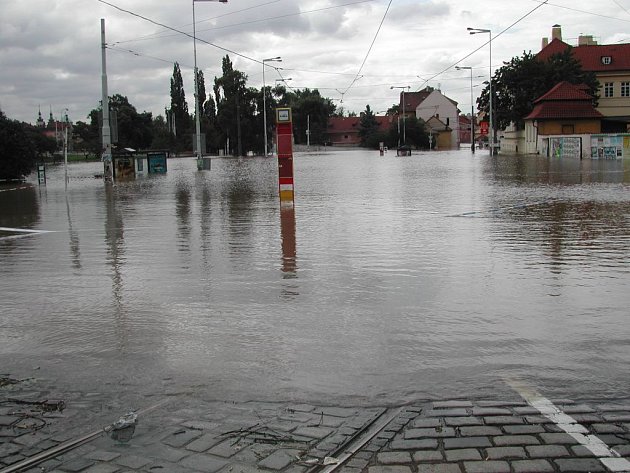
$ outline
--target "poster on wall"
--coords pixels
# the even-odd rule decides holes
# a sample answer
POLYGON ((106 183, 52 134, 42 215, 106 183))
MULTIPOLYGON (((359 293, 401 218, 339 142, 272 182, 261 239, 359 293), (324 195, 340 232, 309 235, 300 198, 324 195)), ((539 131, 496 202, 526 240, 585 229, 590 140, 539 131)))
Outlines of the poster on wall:
POLYGON ((619 134, 615 135, 592 135, 591 140, 591 158, 594 159, 613 160, 626 158, 630 158, 630 135, 624 134, 619 134))
POLYGON ((555 137, 553 138, 549 138, 549 156, 555 158, 568 158, 581 159, 581 137, 555 137))
POLYGON ((147 153, 148 167, 149 173, 158 173, 162 174, 167 172, 167 152, 153 152, 151 153, 147 153))

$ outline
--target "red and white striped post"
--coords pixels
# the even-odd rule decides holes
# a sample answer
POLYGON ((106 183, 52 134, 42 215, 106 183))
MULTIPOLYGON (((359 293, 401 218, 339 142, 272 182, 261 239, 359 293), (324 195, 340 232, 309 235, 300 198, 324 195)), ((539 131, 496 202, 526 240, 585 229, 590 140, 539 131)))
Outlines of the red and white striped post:
POLYGON ((294 201, 294 186, 293 163, 292 140, 293 136, 292 123, 292 114, 290 108, 276 108, 276 127, 277 149, 279 172, 279 193, 281 205, 286 204, 293 205, 294 201))

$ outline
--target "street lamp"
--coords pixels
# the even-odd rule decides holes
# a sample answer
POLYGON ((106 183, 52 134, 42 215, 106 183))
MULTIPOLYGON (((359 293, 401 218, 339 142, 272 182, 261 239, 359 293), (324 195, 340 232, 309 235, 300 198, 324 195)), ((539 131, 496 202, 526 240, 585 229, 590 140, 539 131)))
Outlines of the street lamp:
POLYGON ((470 127, 471 133, 471 151, 474 155, 475 151, 474 136, 474 119, 473 84, 473 68, 469 66, 456 66, 455 68, 458 70, 470 70, 470 79, 471 85, 470 89, 471 101, 471 123, 470 127))
POLYGON ((402 89, 402 99, 403 105, 402 109, 403 117, 403 143, 405 146, 406 142, 406 123, 405 102, 405 89, 409 90, 411 86, 391 86, 390 89, 402 89))
POLYGON ((194 57, 194 80, 195 102, 195 115, 196 137, 196 151, 198 163, 202 159, 201 138, 200 113, 199 104, 199 93, 198 76, 197 59, 196 36, 195 1, 217 1, 221 3, 227 3, 229 0, 192 0, 193 33, 194 57))
POLYGON ((490 139, 489 138, 490 146, 490 154, 494 156, 494 128, 493 124, 492 87, 492 33, 490 29, 486 29, 474 28, 468 27, 467 29, 471 35, 482 33, 489 33, 489 58, 490 62, 489 67, 489 76, 490 74, 489 83, 489 117, 490 139))
POLYGON ((264 154, 266 158, 268 151, 267 128, 266 111, 266 96, 265 73, 265 62, 282 62, 282 58, 278 56, 277 57, 269 58, 262 60, 263 68, 263 113, 264 135, 264 154))

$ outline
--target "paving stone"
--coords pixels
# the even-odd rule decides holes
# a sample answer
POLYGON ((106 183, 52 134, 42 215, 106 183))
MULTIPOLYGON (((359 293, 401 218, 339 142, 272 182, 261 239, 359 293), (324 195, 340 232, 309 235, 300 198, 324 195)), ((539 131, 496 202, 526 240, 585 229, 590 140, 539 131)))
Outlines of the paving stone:
POLYGON ((411 453, 402 451, 398 451, 396 452, 385 452, 377 454, 377 462, 383 464, 400 464, 411 463, 411 453))
POLYGON ((464 437, 471 436, 498 436, 502 435, 501 429, 497 427, 493 426, 476 426, 472 427, 460 427, 460 435, 464 437))
POLYGON ((452 409, 445 409, 429 410, 424 414, 428 417, 461 417, 469 415, 467 410, 463 408, 454 408, 452 409))
POLYGON ((425 451, 417 451, 413 453, 413 460, 417 463, 435 461, 441 461, 444 459, 443 455, 440 451, 436 450, 427 450, 425 451))
POLYGON ((115 459, 121 456, 120 453, 102 450, 96 450, 89 452, 86 456, 87 458, 98 461, 107 462, 115 459))
POLYGON ((447 401, 437 401, 432 403, 433 409, 441 409, 462 408, 472 408, 473 406, 472 402, 464 400, 451 400, 447 401))
POLYGON ((227 439, 220 443, 207 450, 206 453, 225 458, 229 458, 239 452, 243 448, 239 444, 235 444, 234 439, 227 439))
POLYGON ((622 456, 626 457, 630 456, 630 445, 619 445, 612 448, 622 456))
POLYGON ((62 464, 59 468, 60 470, 68 472, 79 472, 88 468, 97 463, 93 460, 85 458, 78 458, 62 464))
POLYGON ((448 438, 443 440, 445 449, 470 448, 484 448, 491 447, 492 445, 488 437, 467 437, 465 438, 448 438))
POLYGON ((582 472, 587 473, 604 472, 607 470, 600 461, 595 459, 559 459, 554 461, 562 473, 563 472, 570 472, 575 473, 582 472))
POLYGON ((184 427, 188 429, 200 431, 211 431, 216 429, 220 427, 220 424, 217 422, 206 421, 196 420, 188 421, 181 424, 184 427))
POLYGON ((450 417, 444 419, 445 424, 449 426, 483 426, 483 419, 476 417, 468 416, 466 417, 450 417))
POLYGON ((624 413, 622 414, 603 414, 602 416, 606 421, 611 422, 630 422, 630 413, 624 413))
POLYGON ((478 450, 474 449, 458 449, 454 450, 445 450, 446 460, 450 462, 456 462, 468 460, 482 460, 481 454, 478 450))
POLYGON ((532 434, 536 434, 540 433, 545 432, 545 428, 541 425, 507 425, 503 427, 505 433, 515 435, 532 434))
POLYGON ((512 458, 527 458, 525 451, 522 447, 494 447, 486 449, 487 458, 490 460, 498 460, 512 458))
POLYGON ((464 466, 466 473, 510 473, 510 467, 508 463, 503 461, 483 461, 479 462, 465 462, 464 466))
POLYGON ((578 414, 593 413, 597 412, 594 409, 584 404, 575 404, 577 405, 564 406, 560 407, 560 410, 569 415, 578 414))
POLYGON ((573 456, 578 457, 595 457, 596 455, 590 450, 584 446, 582 445, 577 445, 575 446, 571 446, 570 449, 573 454, 573 456))
MULTIPOLYGON (((376 466, 372 466, 368 468, 368 473, 411 473, 412 471, 409 466, 395 465, 380 465, 376 466)), ((461 472, 456 472, 459 473, 461 472)))
POLYGON ((438 446, 438 441, 435 439, 416 439, 412 440, 394 440, 390 445, 391 450, 417 450, 436 449, 438 446))
POLYGON ((536 437, 529 435, 510 435, 508 436, 500 436, 492 438, 493 443, 497 446, 525 445, 536 445, 541 443, 536 437))
POLYGON ((121 467, 113 464, 105 463, 97 463, 86 470, 82 473, 116 473, 120 471, 121 467))
POLYGON ((539 434, 545 444, 566 444, 570 445, 578 443, 576 439, 570 435, 565 433, 543 433, 539 434))
POLYGON ((524 406, 520 407, 516 407, 514 408, 514 412, 519 415, 536 415, 541 414, 539 410, 533 407, 529 406, 524 406))
POLYGON ((511 410, 506 408, 488 407, 474 407, 473 410, 473 415, 478 416, 511 416, 512 414, 511 410))
POLYGON ((460 468, 457 464, 437 464, 433 465, 427 464, 417 464, 418 473, 461 473, 462 470, 460 468))
POLYGON ((281 470, 285 468, 298 460, 299 450, 291 449, 280 449, 275 451, 270 455, 258 462, 258 466, 269 469, 276 470, 281 470))
POLYGON ((295 405, 291 405, 287 407, 287 411, 288 410, 299 412, 311 412, 315 410, 316 408, 315 406, 307 404, 297 404, 295 405))
POLYGON ((555 471, 552 465, 548 461, 544 460, 518 460, 511 463, 515 473, 550 473, 555 471))
MULTIPOLYGON (((145 471, 155 473, 190 473, 192 469, 170 462, 166 461, 158 460, 145 467, 142 471, 145 471)), ((229 473, 236 473, 234 470, 229 473)))
POLYGON ((445 427, 443 428, 409 429, 405 431, 404 435, 405 439, 428 438, 432 438, 455 437, 455 430, 450 427, 445 427))
POLYGON ((20 420, 20 417, 16 416, 11 416, 1 415, 0 418, 0 427, 9 427, 20 420))
POLYGON ((439 427, 441 424, 439 418, 417 418, 410 423, 413 428, 432 428, 439 427))
MULTIPOLYGON (((201 436, 195 439, 189 443, 185 446, 186 449, 197 453, 204 452, 221 442, 221 438, 217 438, 216 434, 210 433, 201 436)), ((232 443, 235 441, 231 440, 228 442, 232 443)), ((232 456, 230 455, 219 455, 222 456, 232 456)))
POLYGON ((603 418, 599 415, 595 414, 575 414, 571 416, 577 423, 584 424, 590 424, 594 423, 603 422, 603 418))
POLYGON ((191 455, 192 453, 185 449, 178 449, 160 444, 155 444, 151 445, 145 446, 141 449, 142 454, 147 457, 150 458, 171 463, 176 463, 185 457, 191 455))
POLYGON ((334 431, 332 429, 324 427, 300 427, 293 431, 293 434, 305 437, 316 439, 322 439, 330 434, 334 431))
POLYGON ((488 417, 484 417, 484 421, 486 425, 502 425, 519 424, 523 424, 525 420, 521 417, 515 416, 490 416, 488 417))
POLYGON ((0 461, 6 465, 11 465, 23 460, 27 457, 23 457, 25 456, 18 454, 14 454, 16 455, 10 455, 5 457, 1 459, 2 460, 0 461))
POLYGON ((185 458, 179 462, 179 465, 198 471, 202 471, 206 473, 213 473, 220 470, 229 463, 226 461, 217 459, 205 454, 195 454, 185 458))
POLYGON ((533 415, 529 416, 525 416, 524 418, 526 423, 529 424, 549 424, 553 423, 550 419, 544 416, 540 415, 533 415))
POLYGON ((172 447, 177 448, 183 447, 185 445, 198 438, 203 434, 199 431, 189 430, 181 431, 181 430, 173 434, 171 434, 166 437, 162 439, 162 444, 163 443, 172 447))
POLYGON ((600 434, 596 436, 605 443, 610 446, 620 445, 628 443, 628 440, 623 438, 620 436, 609 434, 600 434))
POLYGON ((625 430, 621 427, 617 425, 613 424, 597 424, 591 424, 591 427, 595 433, 602 434, 606 434, 625 433, 625 430))
MULTIPOLYGON (((369 462, 367 460, 363 460, 358 458, 353 458, 349 461, 348 461, 346 465, 350 467, 357 468, 361 470, 362 470, 367 466, 369 462)), ((385 465, 384 465, 383 467, 389 467, 385 465)))
POLYGON ((596 409, 600 411, 626 411, 630 412, 630 405, 626 404, 608 403, 606 404, 600 404, 595 406, 596 409))
POLYGON ((22 449, 22 447, 15 444, 9 442, 5 442, 5 443, 0 444, 0 459, 17 453, 22 449))
POLYGON ((115 463, 122 466, 130 468, 136 470, 141 468, 144 466, 149 464, 152 460, 141 456, 133 455, 127 455, 116 458, 115 463))
POLYGON ((533 458, 552 458, 565 457, 570 456, 570 454, 566 447, 561 445, 536 445, 534 446, 526 446, 525 448, 529 454, 533 458))
POLYGON ((319 412, 323 412, 325 415, 337 417, 347 418, 357 414, 357 409, 353 408, 329 407, 322 409, 316 409, 315 413, 319 412))

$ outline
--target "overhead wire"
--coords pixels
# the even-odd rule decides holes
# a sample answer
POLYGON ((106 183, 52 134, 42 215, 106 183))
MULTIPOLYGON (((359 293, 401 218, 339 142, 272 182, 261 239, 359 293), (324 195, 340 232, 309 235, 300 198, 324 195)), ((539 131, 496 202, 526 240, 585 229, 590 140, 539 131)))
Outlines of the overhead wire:
POLYGON ((565 9, 571 11, 586 14, 603 18, 616 20, 619 21, 626 22, 630 23, 630 20, 620 18, 589 11, 587 11, 554 3, 548 3, 541 0, 530 0, 537 3, 542 3, 559 8, 565 9))

